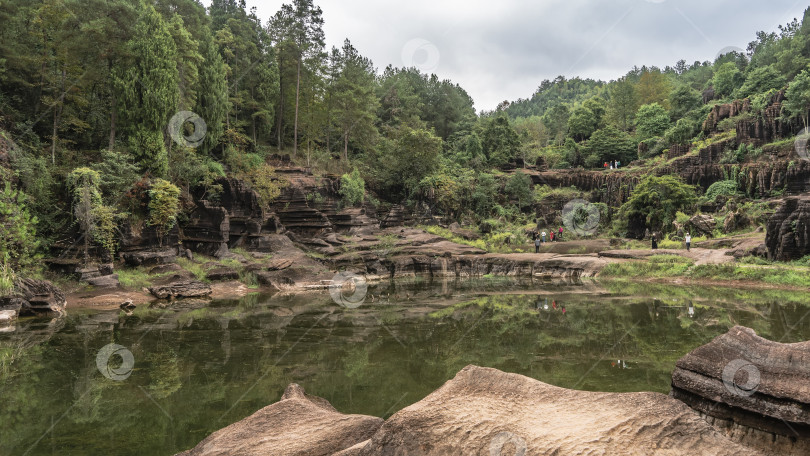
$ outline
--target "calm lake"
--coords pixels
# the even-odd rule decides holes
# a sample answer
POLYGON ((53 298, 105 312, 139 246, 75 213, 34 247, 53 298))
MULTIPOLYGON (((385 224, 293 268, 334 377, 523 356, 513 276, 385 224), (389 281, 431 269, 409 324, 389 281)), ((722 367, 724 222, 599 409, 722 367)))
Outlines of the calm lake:
POLYGON ((605 391, 670 391, 670 375, 677 359, 737 324, 753 327, 760 336, 783 342, 810 340, 810 295, 796 292, 672 286, 616 281, 578 284, 524 283, 492 279, 460 282, 385 283, 369 286, 366 300, 355 309, 337 305, 326 291, 293 296, 250 296, 238 301, 199 302, 183 300, 165 308, 139 306, 130 316, 119 310, 72 309, 63 319, 21 319, 13 330, 0 334, 0 455, 170 455, 194 446, 207 435, 278 400, 289 382, 301 384, 308 393, 327 398, 338 411, 386 417, 428 395, 468 364, 493 367, 568 388, 605 391))

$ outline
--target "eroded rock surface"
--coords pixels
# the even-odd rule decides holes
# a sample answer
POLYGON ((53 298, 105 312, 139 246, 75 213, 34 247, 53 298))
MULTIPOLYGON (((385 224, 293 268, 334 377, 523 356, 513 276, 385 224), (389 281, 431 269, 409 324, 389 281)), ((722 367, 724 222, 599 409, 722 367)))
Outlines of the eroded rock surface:
POLYGON ((608 393, 577 391, 556 387, 520 375, 505 373, 495 369, 468 366, 440 388, 422 400, 394 414, 363 448, 352 453, 360 456, 383 455, 488 455, 492 454, 561 455, 752 455, 759 454, 733 442, 714 429, 695 412, 680 402, 658 393, 608 393))
POLYGON ((212 290, 210 286, 202 282, 194 280, 179 280, 163 285, 157 285, 148 289, 157 299, 180 298, 206 297, 212 294, 212 290))
POLYGON ((66 298, 62 290, 57 287, 50 282, 45 280, 22 278, 15 280, 15 292, 10 296, 0 298, 0 309, 7 310, 13 310, 21 315, 54 314, 63 315, 67 304, 66 298))
POLYGON ((306 394, 300 386, 291 383, 287 388, 280 401, 264 408, 245 419, 213 433, 191 450, 181 453, 177 456, 267 456, 321 456, 332 455, 369 439, 382 425, 383 419, 361 415, 346 415, 338 412, 324 399, 306 394))
POLYGON ((176 251, 173 249, 165 249, 161 250, 145 250, 129 252, 122 252, 121 256, 126 264, 132 266, 151 266, 172 263, 176 262, 176 251))
POLYGON ((766 243, 769 259, 781 261, 788 261, 798 259, 810 253, 810 197, 793 197, 784 199, 782 204, 770 218, 767 225, 766 243))
POLYGON ((787 344, 770 341, 760 337, 750 328, 736 326, 725 334, 694 350, 679 360, 673 373, 671 396, 684 402, 696 410, 707 415, 716 425, 745 443, 756 448, 763 454, 781 455, 786 454, 810 454, 810 342, 787 344))
POLYGON ((712 427, 697 413, 681 402, 658 393, 605 393, 570 390, 549 385, 521 375, 505 373, 496 369, 468 366, 440 388, 422 400, 396 413, 387 421, 368 416, 340 414, 323 399, 305 395, 303 390, 295 384, 290 385, 280 401, 243 420, 216 432, 180 456, 247 455, 317 455, 345 456, 410 455, 414 456, 497 455, 666 455, 753 456, 759 453, 734 442, 712 427))

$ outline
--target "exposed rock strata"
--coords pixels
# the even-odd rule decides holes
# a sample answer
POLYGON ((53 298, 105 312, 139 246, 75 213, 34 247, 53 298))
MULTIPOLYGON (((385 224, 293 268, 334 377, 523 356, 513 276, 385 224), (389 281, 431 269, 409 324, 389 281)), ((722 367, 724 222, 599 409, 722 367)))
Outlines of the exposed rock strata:
POLYGON ((212 291, 211 287, 205 283, 194 280, 182 280, 163 285, 157 285, 149 288, 150 293, 159 299, 182 298, 204 297, 211 295, 212 291))
POLYGON ((50 282, 45 280, 25 278, 15 280, 14 286, 15 288, 12 295, 0 298, 0 309, 9 310, 14 310, 21 315, 63 315, 67 304, 66 298, 62 290, 57 287, 50 282))
POLYGON ((810 197, 794 197, 785 199, 782 204, 770 218, 767 223, 766 242, 769 260, 788 261, 798 259, 810 253, 810 197))
POLYGON ((751 328, 736 326, 725 334, 694 350, 679 360, 673 373, 671 396, 682 401, 709 417, 726 431, 747 444, 755 447, 764 454, 774 455, 791 454, 810 454, 810 342, 784 344, 760 338, 751 328))

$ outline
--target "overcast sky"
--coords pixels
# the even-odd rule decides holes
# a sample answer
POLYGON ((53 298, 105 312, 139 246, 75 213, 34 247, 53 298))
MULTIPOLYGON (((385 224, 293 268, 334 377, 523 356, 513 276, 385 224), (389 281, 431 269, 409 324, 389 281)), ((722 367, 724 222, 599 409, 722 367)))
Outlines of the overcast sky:
MULTIPOLYGON (((324 12, 327 47, 340 46, 346 38, 381 71, 389 64, 396 66, 414 66, 460 84, 474 98, 476 110, 491 110, 501 101, 530 97, 543 79, 552 79, 558 75, 611 80, 621 76, 635 65, 673 66, 680 58, 689 62, 711 60, 725 47, 745 48, 759 30, 776 31, 779 25, 801 17, 810 0, 536 0, 399 0, 315 0, 324 12)), ((246 0, 249 7, 255 6, 263 24, 288 0, 246 0)), ((202 0, 207 7, 211 0, 202 0)))

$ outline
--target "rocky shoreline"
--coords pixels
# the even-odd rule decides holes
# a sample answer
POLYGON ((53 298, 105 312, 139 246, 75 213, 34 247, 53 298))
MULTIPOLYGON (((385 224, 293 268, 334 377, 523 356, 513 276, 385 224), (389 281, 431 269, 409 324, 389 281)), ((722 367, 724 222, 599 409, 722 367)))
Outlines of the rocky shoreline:
POLYGON ((213 434, 180 456, 245 455, 308 455, 355 456, 399 454, 416 455, 452 455, 457 454, 528 455, 555 454, 578 455, 606 454, 717 455, 775 455, 805 454, 810 446, 807 414, 808 344, 781 344, 758 338, 749 328, 736 327, 681 359, 673 376, 673 390, 669 396, 657 393, 606 393, 571 390, 550 385, 524 376, 476 366, 467 366, 437 390, 420 401, 395 413, 385 421, 376 417, 340 414, 324 399, 308 395, 296 384, 289 385, 281 400, 213 434), (758 378, 739 378, 739 368, 728 378, 721 378, 737 356, 748 356, 740 350, 730 354, 721 347, 742 343, 751 350, 748 372, 758 372, 758 378), (716 388, 686 387, 683 381, 685 368, 715 373, 716 388), (762 398, 776 393, 784 401, 782 409, 762 405, 762 398), (762 426, 776 416, 790 426, 779 429, 762 426), (748 397, 734 388, 749 387, 756 392, 748 397), (724 407, 702 407, 713 400, 724 407), (690 390, 692 399, 684 400, 684 389, 690 390), (771 354, 760 358, 763 351, 771 354))

